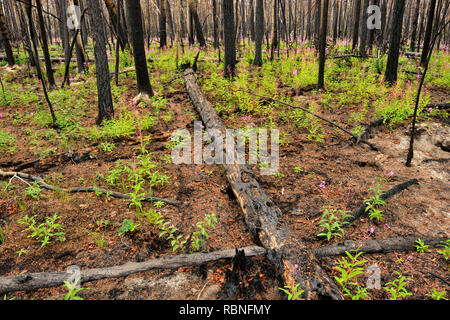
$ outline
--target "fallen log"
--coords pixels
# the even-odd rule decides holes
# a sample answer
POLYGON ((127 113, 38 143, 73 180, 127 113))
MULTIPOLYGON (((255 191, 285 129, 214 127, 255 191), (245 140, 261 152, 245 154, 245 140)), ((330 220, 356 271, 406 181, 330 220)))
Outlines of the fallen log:
POLYGON ((32 168, 38 172, 44 172, 56 166, 70 162, 74 163, 78 163, 89 160, 95 158, 91 155, 96 148, 87 148, 80 152, 74 152, 70 151, 54 155, 48 158, 42 159, 41 158, 25 162, 18 165, 12 171, 21 171, 27 169, 32 168))
MULTIPOLYGON (((342 255, 346 252, 357 251, 371 254, 374 253, 386 253, 410 250, 414 250, 415 241, 421 237, 419 236, 409 236, 404 238, 400 237, 396 238, 376 239, 371 240, 357 241, 348 240, 343 242, 333 244, 329 246, 323 247, 313 250, 316 257, 328 257, 342 255)), ((435 247, 443 241, 445 241, 449 238, 427 238, 425 239, 421 239, 427 246, 435 247)))
MULTIPOLYGON (((382 194, 381 194, 380 198, 385 201, 390 198, 404 190, 415 184, 419 184, 417 179, 412 179, 397 185, 392 188, 386 192, 382 194)), ((363 203, 361 206, 354 211, 346 218, 345 218, 343 222, 347 222, 347 224, 342 225, 342 229, 347 227, 354 221, 360 218, 366 212, 367 204, 363 203)), ((319 234, 323 233, 326 234, 328 230, 322 230, 319 234)), ((318 238, 322 238, 326 236, 319 236, 317 235, 318 238)))
POLYGON ((369 123, 363 130, 357 138, 357 142, 359 143, 366 134, 370 133, 370 132, 373 128, 381 125, 384 123, 384 119, 382 118, 378 119, 377 119, 369 123))
MULTIPOLYGON (((44 182, 42 178, 40 177, 20 172, 5 172, 0 169, 0 177, 9 178, 19 177, 19 178, 28 180, 36 182, 38 186, 44 189, 52 191, 59 191, 67 193, 74 193, 85 192, 89 193, 94 192, 97 194, 101 194, 110 197, 129 200, 131 196, 127 194, 124 194, 96 187, 76 187, 68 189, 60 188, 52 186, 44 182)), ((155 202, 160 201, 172 205, 176 206, 182 204, 181 202, 166 199, 152 196, 144 196, 137 199, 144 201, 155 202)))
MULTIPOLYGON (((114 278, 125 277, 134 273, 143 272, 155 269, 176 269, 180 267, 193 266, 198 266, 206 263, 220 260, 233 258, 236 254, 235 249, 226 250, 207 253, 202 252, 175 256, 169 256, 142 262, 131 262, 118 266, 81 270, 79 284, 109 278, 114 278)), ((63 271, 59 272, 27 273, 16 276, 0 277, 0 293, 3 294, 16 291, 29 291, 44 288, 55 287, 63 285, 65 281, 69 281, 71 273, 63 271)), ((260 247, 252 246, 239 249, 244 251, 246 256, 249 257, 265 254, 266 250, 260 247)))
MULTIPOLYGON (((236 159, 233 159, 233 164, 223 164, 227 178, 243 212, 246 224, 256 241, 261 243, 268 251, 267 256, 281 276, 284 284, 293 288, 296 284, 300 284, 306 299, 325 298, 342 300, 343 296, 336 285, 322 269, 311 249, 303 242, 287 230, 280 227, 279 218, 282 214, 280 210, 269 197, 261 187, 250 169, 247 165, 238 164, 236 159)), ((185 84, 195 108, 200 115, 207 129, 216 129, 224 133, 225 127, 214 109, 196 83, 196 75, 192 69, 186 69, 184 73, 185 84)), ((233 155, 225 154, 226 158, 233 155)))

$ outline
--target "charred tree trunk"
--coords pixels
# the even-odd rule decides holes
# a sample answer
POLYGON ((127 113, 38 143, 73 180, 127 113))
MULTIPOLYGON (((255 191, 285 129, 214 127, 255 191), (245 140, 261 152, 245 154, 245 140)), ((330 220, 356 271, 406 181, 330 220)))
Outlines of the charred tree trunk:
POLYGON ((430 0, 430 2, 428 12, 427 23, 424 40, 422 54, 421 59, 421 63, 423 67, 426 63, 431 41, 433 27, 434 15, 435 17, 436 0, 430 0))
POLYGON ((14 54, 13 53, 9 37, 8 29, 6 24, 5 17, 3 10, 3 7, 0 2, 0 39, 3 45, 4 49, 6 53, 7 60, 9 65, 12 66, 15 64, 14 54))
MULTIPOLYGON (((242 210, 248 228, 257 242, 258 241, 269 251, 268 258, 282 277, 284 284, 293 288, 297 283, 305 291, 303 296, 307 299, 324 298, 341 300, 343 297, 336 285, 321 268, 319 262, 308 245, 281 227, 279 220, 282 215, 281 211, 273 202, 261 187, 248 166, 237 163, 236 159, 227 151, 224 157, 233 159, 223 165, 228 180, 242 210)), ((225 127, 211 104, 206 98, 196 83, 196 77, 192 69, 187 69, 184 74, 186 88, 197 111, 202 118, 205 125, 208 129, 216 129, 224 135, 225 127)), ((224 0, 225 3, 233 0, 224 0)), ((229 10, 231 6, 224 7, 229 10)))
POLYGON ((31 0, 25 0, 26 12, 27 12, 28 22, 30 41, 32 46, 31 50, 32 54, 32 59, 34 60, 34 64, 36 68, 37 74, 43 88, 45 98, 49 107, 50 112, 52 117, 52 124, 53 128, 57 128, 57 121, 55 113, 47 92, 46 84, 42 72, 38 52, 35 36, 34 38, 33 33, 35 29, 33 21, 32 9, 32 5, 31 0))
POLYGON ((159 7, 160 11, 159 18, 159 26, 160 44, 160 48, 163 48, 167 46, 167 37, 166 22, 167 18, 166 11, 166 0, 159 0, 159 7))
POLYGON ((154 95, 151 85, 148 72, 145 51, 144 37, 142 19, 140 0, 127 0, 126 3, 128 27, 130 31, 133 51, 138 89, 139 93, 147 94, 150 96, 154 95))
POLYGON ((322 7, 320 31, 320 35, 319 56, 319 62, 318 89, 324 89, 324 73, 325 69, 326 51, 326 40, 328 20, 328 12, 329 0, 322 0, 322 7))
POLYGON ((416 49, 416 43, 417 31, 420 8, 420 0, 416 0, 415 2, 415 6, 414 15, 412 23, 411 40, 410 44, 411 48, 411 52, 412 50, 414 52, 416 49))
POLYGON ((217 4, 217 0, 212 0, 213 10, 213 31, 214 43, 213 45, 215 49, 218 49, 219 47, 219 42, 218 25, 218 21, 217 4))
POLYGON ((306 32, 306 36, 309 41, 311 40, 311 35, 312 31, 311 24, 312 3, 311 0, 308 0, 307 5, 307 19, 306 32))
POLYGON ((96 69, 98 100, 98 114, 96 123, 99 125, 105 120, 113 119, 114 115, 110 82, 110 77, 108 63, 108 59, 106 50, 105 37, 102 19, 98 18, 101 16, 101 9, 99 0, 89 0, 89 7, 94 44, 94 50, 96 69))
POLYGON ((359 30, 360 20, 361 4, 361 0, 354 0, 354 15, 353 22, 354 20, 353 26, 354 24, 352 43, 352 50, 356 50, 355 49, 357 46, 358 42, 359 30))
POLYGON ((278 49, 278 28, 279 30, 278 24, 279 20, 278 15, 279 6, 277 5, 279 4, 278 0, 274 0, 273 13, 273 31, 272 38, 271 51, 271 55, 270 57, 272 61, 274 57, 274 52, 277 47, 278 49))
POLYGON ((198 43, 201 48, 205 48, 206 47, 206 43, 203 32, 202 28, 202 24, 199 18, 197 10, 197 4, 190 0, 189 5, 189 9, 192 19, 193 26, 195 29, 195 31, 198 43))
POLYGON ((223 0, 223 17, 225 44, 225 60, 224 73, 225 77, 232 77, 235 75, 236 57, 236 42, 235 35, 236 35, 234 22, 235 20, 234 15, 233 0, 223 0))
POLYGON ((127 37, 127 33, 125 29, 123 28, 122 24, 118 23, 120 18, 118 14, 118 10, 114 1, 115 0, 104 0, 110 19, 111 22, 114 28, 119 30, 118 34, 117 35, 122 52, 128 42, 127 37))
MULTIPOLYGON (((79 31, 74 33, 75 40, 75 44, 77 61, 77 65, 78 73, 82 73, 84 71, 85 67, 85 63, 86 63, 88 59, 86 53, 85 53, 81 35, 81 31, 82 23, 84 21, 77 21, 77 28, 79 31)), ((75 0, 73 1, 74 5, 79 6, 80 4, 79 0, 75 0)))
POLYGON ((367 24, 368 16, 367 9, 369 5, 369 0, 364 0, 363 4, 362 13, 361 33, 360 42, 359 52, 362 57, 366 57, 366 49, 368 37, 368 33, 367 24))
POLYGON ((404 11, 405 7, 405 0, 395 0, 393 15, 391 33, 390 40, 390 44, 388 57, 385 74, 385 82, 391 85, 397 80, 397 74, 399 55, 400 45, 402 33, 402 28, 404 11))
POLYGON ((250 8, 249 25, 250 31, 251 41, 255 41, 256 37, 255 22, 255 11, 254 0, 250 0, 250 8))
POLYGON ((264 0, 256 0, 256 24, 255 47, 255 56, 254 65, 258 66, 262 66, 262 44, 264 33, 264 0))

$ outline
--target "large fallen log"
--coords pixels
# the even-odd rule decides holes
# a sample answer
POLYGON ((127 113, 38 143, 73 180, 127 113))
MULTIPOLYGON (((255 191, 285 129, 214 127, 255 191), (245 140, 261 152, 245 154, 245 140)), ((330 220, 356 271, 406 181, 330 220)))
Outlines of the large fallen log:
MULTIPOLYGON (((329 298, 342 300, 343 297, 337 286, 322 269, 318 261, 309 247, 290 232, 280 227, 279 218, 282 213, 261 187, 248 166, 239 164, 234 158, 233 164, 223 164, 227 178, 243 212, 246 223, 255 240, 268 250, 267 256, 280 274, 285 285, 292 287, 299 283, 304 292, 305 299, 329 298)), ((196 83, 196 75, 192 69, 186 69, 184 76, 186 88, 195 107, 207 128, 220 130, 224 135, 225 127, 214 109, 196 83)), ((225 158, 231 155, 225 154, 225 158)))
MULTIPOLYGON (((29 180, 37 183, 39 187, 47 190, 54 191, 59 191, 67 193, 80 193, 80 192, 101 194, 110 197, 129 200, 131 196, 127 194, 123 194, 117 192, 96 187, 76 187, 68 189, 61 188, 52 186, 44 182, 44 181, 41 177, 21 172, 5 172, 0 169, 0 177, 7 178, 11 178, 17 177, 23 179, 29 180)), ((166 199, 152 196, 144 196, 137 198, 140 200, 145 202, 146 201, 155 202, 160 201, 172 205, 176 206, 182 204, 181 202, 166 199)))
MULTIPOLYGON (((414 250, 415 243, 419 236, 410 236, 403 238, 401 237, 397 238, 375 239, 371 240, 357 241, 348 240, 343 242, 333 244, 329 246, 323 247, 313 250, 316 257, 328 257, 342 255, 346 252, 357 251, 371 254, 374 253, 386 253, 410 250, 414 250)), ((424 239, 420 239, 427 245, 433 247, 438 245, 443 241, 445 241, 449 238, 428 238, 424 239)))
MULTIPOLYGON (((123 265, 103 268, 80 270, 80 278, 79 283, 89 282, 109 278, 115 278, 124 277, 135 273, 148 271, 154 269, 174 269, 187 266, 199 266, 209 262, 233 258, 236 253, 235 249, 226 250, 207 253, 197 253, 174 256, 170 256, 143 262, 130 262, 123 265)), ((16 276, 9 276, 0 278, 0 294, 17 291, 29 291, 44 288, 54 287, 63 285, 64 281, 68 281, 72 275, 70 272, 59 272, 27 273, 16 276)), ((263 248, 255 246, 243 248, 246 256, 250 257, 264 254, 267 251, 263 248)))

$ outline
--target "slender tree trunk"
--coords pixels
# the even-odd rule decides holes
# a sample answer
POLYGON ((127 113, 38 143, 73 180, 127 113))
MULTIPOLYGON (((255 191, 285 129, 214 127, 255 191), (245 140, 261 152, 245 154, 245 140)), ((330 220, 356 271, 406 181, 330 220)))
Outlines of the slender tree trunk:
POLYGON ((359 51, 361 56, 364 57, 366 56, 366 49, 368 37, 368 33, 367 24, 368 16, 367 9, 369 5, 369 0, 364 0, 363 2, 363 6, 362 10, 363 12, 362 17, 363 17, 361 25, 361 31, 360 44, 359 51))
POLYGON ((319 58, 319 68, 318 89, 324 89, 324 75, 326 55, 326 38, 327 32, 328 16, 328 12, 329 0, 322 0, 322 9, 320 29, 320 35, 319 58))
POLYGON ((403 18, 405 7, 405 0, 395 0, 394 6, 393 17, 392 21, 393 23, 391 31, 390 44, 388 59, 386 67, 385 76, 385 82, 391 85, 397 80, 397 74, 399 54, 402 31, 403 18))
MULTIPOLYGON (((75 39, 77 63, 78 72, 81 73, 84 71, 86 61, 88 60, 85 52, 83 46, 81 34, 81 21, 78 21, 78 27, 80 30, 76 35, 76 39, 75 39)), ((73 0, 74 5, 79 6, 80 6, 80 4, 78 0, 73 0)))
POLYGON ((432 36, 433 24, 435 13, 436 4, 436 0, 430 0, 430 2, 428 12, 427 24, 425 34, 423 47, 421 59, 421 63, 424 67, 427 58, 430 45, 431 38, 432 36))
POLYGON ((203 32, 202 27, 202 25, 198 15, 197 8, 197 4, 193 2, 195 1, 190 1, 189 4, 189 10, 191 14, 191 16, 193 20, 193 26, 195 27, 195 31, 198 42, 200 46, 200 47, 204 48, 206 47, 206 43, 203 32))
POLYGON ((4 49, 6 53, 7 60, 9 65, 12 66, 15 64, 15 60, 12 49, 9 37, 9 35, 5 19, 5 17, 1 3, 0 4, 0 39, 3 45, 4 49))
POLYGON ((160 47, 163 48, 167 46, 167 37, 166 22, 167 18, 166 13, 166 0, 159 0, 159 10, 160 8, 159 21, 160 47))
POLYGON ((135 66, 138 89, 139 93, 143 93, 153 97, 154 94, 151 85, 148 72, 145 52, 145 48, 141 9, 140 0, 126 0, 126 6, 128 26, 130 30, 135 66))
POLYGON ((256 23, 255 46, 255 56, 254 65, 261 66, 262 66, 262 44, 264 33, 264 0, 256 0, 256 23))
POLYGON ((173 43, 175 39, 175 28, 173 20, 172 12, 169 0, 165 0, 166 2, 166 13, 168 21, 168 25, 170 29, 170 35, 171 43, 171 47, 173 47, 173 43))
POLYGON ((255 24, 255 10, 254 1, 256 0, 250 0, 250 10, 249 25, 250 31, 251 41, 255 41, 256 37, 255 24))
POLYGON ((235 28, 234 24, 235 20, 234 15, 233 0, 222 0, 223 8, 223 17, 225 44, 225 62, 224 73, 225 77, 233 77, 235 74, 236 59, 235 28))
POLYGON ((105 36, 102 19, 100 19, 101 15, 101 9, 99 0, 89 0, 89 15, 91 19, 91 24, 93 31, 94 51, 96 70, 98 97, 98 114, 96 123, 100 125, 104 120, 108 120, 114 118, 114 113, 111 90, 110 83, 110 78, 107 53, 106 51, 105 36))
POLYGON ((322 0, 316 0, 315 3, 315 26, 314 39, 315 47, 318 51, 319 50, 320 44, 320 33, 321 13, 321 4, 322 0))
POLYGON ((122 27, 122 25, 118 23, 118 19, 120 19, 120 17, 118 13, 117 7, 114 1, 115 0, 104 0, 110 19, 111 22, 114 28, 119 30, 118 35, 120 45, 122 52, 128 42, 127 39, 127 34, 126 30, 122 27))
POLYGON ((36 5, 38 16, 39 25, 41 38, 42 50, 43 50, 47 79, 50 86, 55 86, 55 81, 52 66, 51 59, 48 47, 48 43, 47 34, 45 28, 45 23, 42 11, 42 7, 41 0, 36 0, 36 5))
POLYGON ((218 26, 218 22, 217 4, 217 0, 212 0, 213 10, 213 26, 214 48, 217 49, 219 48, 219 43, 218 26))
POLYGON ((339 9, 339 2, 338 0, 334 0, 333 5, 333 43, 336 43, 338 31, 338 21, 339 13, 338 15, 339 9))
MULTIPOLYGON (((118 38, 116 42, 116 46, 115 51, 116 49, 115 56, 115 81, 117 87, 118 85, 119 73, 120 55, 120 51, 119 53, 120 47, 120 42, 118 38)), ((121 9, 120 0, 117 0, 117 5, 118 15, 119 17, 121 13, 121 9)), ((116 30, 117 34, 119 33, 120 23, 120 19, 118 19, 117 22, 118 22, 116 30)))
POLYGON ((307 21, 306 32, 306 36, 309 41, 311 40, 311 35, 312 31, 311 24, 312 4, 312 1, 310 0, 308 0, 307 5, 307 21))
POLYGON ((420 0, 416 0, 415 2, 415 6, 414 15, 411 27, 412 28, 411 33, 411 40, 410 44, 411 48, 411 51, 415 51, 416 46, 417 28, 419 16, 420 8, 420 0))
POLYGON ((278 47, 278 6, 278 0, 274 0, 273 13, 273 32, 271 50, 271 60, 273 60, 274 54, 275 49, 278 47))
POLYGON ((36 40, 33 36, 33 31, 35 30, 33 20, 32 9, 32 5, 31 0, 25 0, 26 10, 28 18, 29 35, 31 39, 30 41, 32 45, 32 57, 34 61, 34 64, 36 68, 37 74, 43 88, 45 98, 49 107, 52 119, 52 124, 53 128, 57 128, 57 121, 52 104, 51 104, 42 72, 37 48, 36 40))
POLYGON ((352 50, 356 50, 355 49, 357 46, 358 42, 359 30, 360 21, 361 1, 363 0, 354 0, 354 26, 353 33, 352 46, 352 50))

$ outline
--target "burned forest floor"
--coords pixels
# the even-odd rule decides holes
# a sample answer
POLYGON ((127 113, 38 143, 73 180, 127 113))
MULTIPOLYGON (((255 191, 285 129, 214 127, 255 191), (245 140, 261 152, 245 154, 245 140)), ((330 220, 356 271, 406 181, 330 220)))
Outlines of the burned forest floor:
MULTIPOLYGON (((49 185, 56 187, 55 191, 45 190, 32 181, 15 176, 0 178, 0 225, 3 235, 0 244, 0 277, 39 272, 65 271, 74 264, 81 269, 102 268, 197 251, 206 252, 260 245, 250 234, 240 207, 220 164, 174 164, 170 156, 178 141, 172 137, 177 130, 186 129, 193 135, 195 121, 201 121, 186 90, 180 65, 193 61, 198 48, 161 50, 153 47, 147 50, 148 65, 155 96, 148 99, 136 100, 137 89, 134 72, 120 73, 118 86, 111 81, 116 118, 101 126, 96 126, 97 106, 95 66, 90 64, 82 75, 71 69, 71 84, 62 89, 52 87, 49 92, 58 120, 58 129, 51 128, 51 120, 39 81, 27 64, 0 68, 4 91, 0 99, 0 171, 21 172, 40 177, 49 185), (53 231, 63 232, 59 237, 52 234, 46 244, 31 235, 34 229, 45 228, 53 216, 53 231), (117 198, 101 191, 66 193, 61 188, 94 187, 129 195, 131 200, 117 198), (143 193, 171 201, 139 202, 135 198, 143 193), (161 221, 174 228, 164 234, 161 221), (177 241, 167 236, 172 232, 177 241)), ((441 51, 434 54, 421 99, 414 158, 411 167, 405 167, 414 101, 420 69, 418 61, 400 56, 399 81, 392 87, 385 86, 378 58, 327 59, 325 80, 326 91, 313 87, 317 77, 317 58, 309 47, 298 43, 273 61, 265 60, 261 69, 251 66, 252 48, 244 47, 239 50, 237 76, 233 81, 223 78, 223 66, 213 48, 201 52, 198 63, 198 83, 227 128, 244 130, 256 128, 277 129, 280 133, 279 169, 275 175, 261 175, 264 164, 249 164, 258 182, 282 212, 280 225, 314 249, 349 240, 357 241, 414 236, 420 239, 437 238, 448 239, 450 234, 450 187, 449 183, 450 135, 448 109, 436 107, 448 103, 450 95, 450 53, 441 51), (317 236, 323 229, 324 212, 334 213, 338 219, 342 212, 351 213, 371 197, 414 178, 419 181, 378 206, 379 219, 371 219, 367 212, 328 240, 317 236), (384 119, 363 138, 375 146, 377 150, 351 140, 349 135, 304 111, 260 97, 275 98, 304 108, 342 126, 358 136, 372 120, 384 119)), ((233 260, 214 261, 198 267, 146 271, 124 277, 83 283, 79 295, 85 299, 285 299, 279 277, 268 259, 263 255, 249 258, 239 272, 240 283, 232 283, 233 260)), ((369 289, 364 299, 383 300, 392 296, 385 288, 402 274, 405 278, 406 299, 431 299, 430 293, 446 291, 444 296, 449 298, 449 242, 438 247, 383 253, 362 253, 357 259, 364 260, 362 273, 353 279, 361 288, 366 287, 369 266, 378 266, 382 287, 369 289)), ((68 288, 60 287, 7 293, 4 299, 63 299, 68 288)), ((331 278, 340 277, 343 256, 320 258, 320 265, 331 278)), ((120 70, 132 70, 132 55, 127 51, 121 53, 120 70)), ((328 54, 345 54, 346 44, 337 44, 328 54)), ((62 81, 64 64, 55 64, 57 84, 62 81)), ((56 46, 52 52, 55 57, 60 54, 56 46)), ((352 285, 349 298, 356 294, 352 285)))

